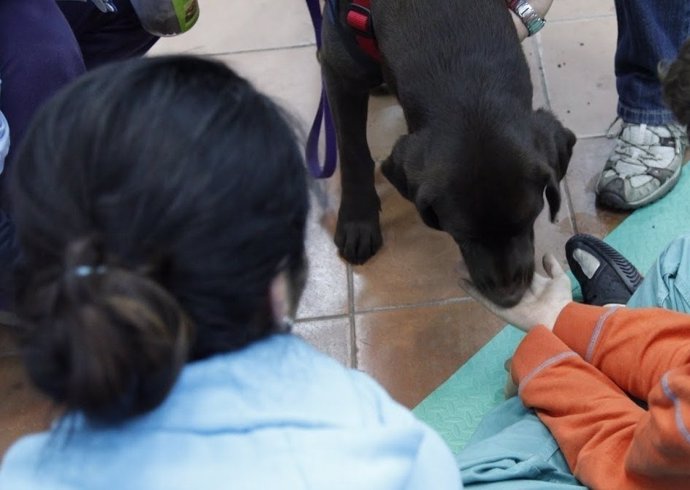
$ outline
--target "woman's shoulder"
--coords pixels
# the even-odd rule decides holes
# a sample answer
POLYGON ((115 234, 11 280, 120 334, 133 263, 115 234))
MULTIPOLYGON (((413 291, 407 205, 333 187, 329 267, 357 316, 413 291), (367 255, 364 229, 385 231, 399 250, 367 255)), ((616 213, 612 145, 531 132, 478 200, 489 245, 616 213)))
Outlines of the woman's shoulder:
MULTIPOLYGON (((458 471, 447 463, 453 459, 438 436, 395 401, 368 375, 348 368, 315 349, 300 338, 290 335, 277 335, 235 353, 216 356, 187 365, 166 402, 150 413, 116 428, 98 429, 76 416, 63 432, 57 427, 50 433, 22 438, 9 452, 0 474, 0 482, 9 482, 1 488, 23 488, 16 482, 28 481, 33 485, 40 481, 35 479, 37 468, 50 481, 69 481, 71 474, 91 475, 95 478, 113 477, 121 470, 135 475, 141 472, 154 479, 179 472, 198 478, 214 478, 229 474, 240 481, 263 482, 268 487, 285 483, 293 476, 299 481, 304 475, 294 474, 296 461, 312 461, 305 468, 308 478, 323 482, 333 478, 333 471, 351 468, 341 478, 351 477, 353 485, 362 473, 371 470, 372 459, 381 461, 383 466, 395 461, 395 478, 384 472, 374 472, 371 481, 377 485, 365 488, 401 488, 383 483, 404 481, 410 473, 433 471, 452 475, 458 471), (419 464, 420 454, 427 454, 434 463, 419 464), (276 472, 283 474, 286 482, 269 481, 276 472), (206 468, 202 476, 196 468, 206 468), (257 457, 244 462, 251 454, 257 457)), ((147 488, 169 488, 156 486, 151 479, 147 488)))

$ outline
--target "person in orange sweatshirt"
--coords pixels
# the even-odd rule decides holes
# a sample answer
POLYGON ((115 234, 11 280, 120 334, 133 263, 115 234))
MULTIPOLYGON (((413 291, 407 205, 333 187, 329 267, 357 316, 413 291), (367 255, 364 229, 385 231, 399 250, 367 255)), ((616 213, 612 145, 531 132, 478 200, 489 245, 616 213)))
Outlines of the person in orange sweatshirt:
POLYGON ((644 281, 632 265, 608 245, 591 236, 577 235, 568 242, 566 254, 576 279, 580 282, 586 304, 573 303, 570 281, 554 257, 548 254, 543 260, 547 276, 536 275, 531 288, 519 304, 509 309, 498 307, 480 295, 470 282, 465 282, 466 290, 492 312, 528 333, 518 347, 512 360, 512 378, 519 388, 518 394, 525 406, 534 410, 556 440, 571 471, 583 485, 596 489, 690 489, 690 314, 690 236, 675 240, 663 253, 644 281), (622 307, 626 301, 631 305, 648 305, 662 308, 622 307))

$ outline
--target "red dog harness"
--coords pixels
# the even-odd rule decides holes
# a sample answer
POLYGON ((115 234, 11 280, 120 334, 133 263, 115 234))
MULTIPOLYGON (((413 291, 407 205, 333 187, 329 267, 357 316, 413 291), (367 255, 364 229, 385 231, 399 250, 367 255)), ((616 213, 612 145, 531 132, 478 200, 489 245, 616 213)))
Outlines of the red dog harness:
POLYGON ((374 32, 370 8, 371 4, 371 0, 352 0, 348 10, 346 20, 349 27, 353 29, 358 46, 369 56, 378 62, 381 62, 381 53, 378 47, 374 32))

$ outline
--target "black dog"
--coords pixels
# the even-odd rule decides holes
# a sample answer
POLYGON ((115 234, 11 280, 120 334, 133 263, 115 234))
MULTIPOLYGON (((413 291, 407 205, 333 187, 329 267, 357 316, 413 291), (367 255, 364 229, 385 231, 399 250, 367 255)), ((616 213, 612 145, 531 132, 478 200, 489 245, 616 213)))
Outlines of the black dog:
POLYGON ((518 302, 534 274, 534 222, 544 205, 543 196, 549 201, 552 221, 560 206, 559 181, 564 177, 576 137, 545 110, 533 111, 530 73, 505 0, 372 0, 371 19, 383 62, 372 62, 357 46, 345 20, 348 0, 339 0, 337 18, 324 22, 320 59, 338 135, 342 185, 342 196, 335 239, 341 255, 351 263, 361 264, 377 252, 382 243, 379 221, 380 202, 374 187, 374 164, 365 138, 369 89, 385 81, 403 108, 409 132, 397 141, 389 158, 382 165, 382 171, 402 195, 414 203, 427 226, 446 231, 457 241, 473 281, 480 291, 499 305, 510 306, 518 302))

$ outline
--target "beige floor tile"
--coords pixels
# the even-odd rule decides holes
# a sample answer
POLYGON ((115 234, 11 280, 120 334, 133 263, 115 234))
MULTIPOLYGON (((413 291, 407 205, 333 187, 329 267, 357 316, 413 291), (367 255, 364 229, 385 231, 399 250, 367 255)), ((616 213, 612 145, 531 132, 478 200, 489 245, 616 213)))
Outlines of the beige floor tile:
POLYGON ((539 51, 538 38, 527 38, 523 43, 523 49, 530 68, 530 72, 533 88, 533 108, 548 108, 548 102, 546 88, 544 83, 543 68, 539 51))
POLYGON ((468 300, 459 303, 356 315, 357 367, 369 373, 381 383, 396 400, 409 407, 414 407, 461 366, 473 354, 502 328, 503 322, 490 315, 477 303, 468 300))
POLYGON ((393 146, 400 136, 407 133, 406 125, 402 109, 394 97, 389 95, 387 96, 371 96, 369 100, 369 115, 367 123, 367 137, 372 157, 376 162, 380 162, 389 156, 393 146))
POLYGON ((548 204, 546 204, 542 212, 535 222, 535 257, 536 267, 538 271, 543 272, 542 261, 542 257, 547 253, 553 254, 565 268, 566 263, 564 247, 565 243, 573 234, 574 230, 569 208, 566 187, 562 182, 561 187, 562 200, 560 210, 554 222, 550 221, 550 213, 548 204))
POLYGON ((338 318, 315 321, 299 322, 294 325, 294 332, 303 338, 321 351, 329 355, 347 367, 352 367, 353 349, 351 338, 352 338, 350 321, 349 317, 338 318))
POLYGON ((311 44, 315 42, 314 34, 306 4, 303 0, 257 0, 238 2, 227 0, 204 0, 200 2, 200 17, 198 22, 188 33, 175 37, 162 39, 151 49, 151 54, 190 53, 203 54, 215 54, 254 50, 271 49, 311 44))
POLYGON ((297 318, 311 318, 323 316, 345 315, 348 311, 348 289, 347 268, 346 264, 338 255, 337 249, 333 241, 333 224, 335 220, 335 216, 327 212, 323 212, 318 205, 313 204, 307 227, 307 234, 306 251, 309 263, 307 283, 300 304, 297 314, 297 318))
POLYGON ((613 0, 554 0, 552 6, 546 16, 548 28, 556 30, 558 27, 554 25, 556 21, 562 20, 583 19, 589 19, 604 16, 615 16, 615 8, 613 0))
POLYGON ((311 125, 319 100, 321 92, 321 81, 319 68, 314 47, 283 49, 226 55, 215 57, 227 64, 241 75, 248 79, 260 90, 273 98, 296 118, 300 129, 306 134, 306 130, 311 125))
POLYGON ((547 89, 552 109, 564 123, 579 136, 603 135, 616 116, 617 96, 615 86, 613 59, 615 49, 616 31, 615 17, 605 17, 597 19, 558 23, 558 29, 544 30, 541 39, 544 71, 547 89))

